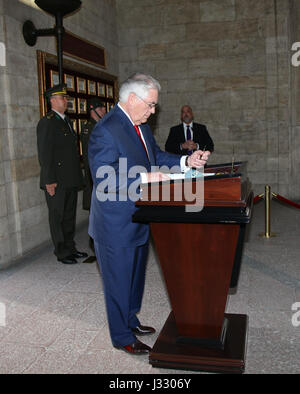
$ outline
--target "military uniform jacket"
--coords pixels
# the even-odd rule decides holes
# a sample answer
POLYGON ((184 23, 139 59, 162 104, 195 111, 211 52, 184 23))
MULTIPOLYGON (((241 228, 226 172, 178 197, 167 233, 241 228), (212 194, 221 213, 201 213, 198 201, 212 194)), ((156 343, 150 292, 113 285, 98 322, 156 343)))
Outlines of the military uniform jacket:
POLYGON ((39 163, 41 167, 40 180, 40 185, 41 189, 46 189, 46 184, 51 184, 56 183, 64 189, 74 188, 78 190, 83 189, 83 178, 80 166, 80 159, 77 136, 72 128, 55 112, 51 111, 44 117, 40 120, 37 126, 37 142, 39 163))
POLYGON ((97 122, 93 119, 91 118, 84 124, 82 130, 80 134, 80 138, 82 143, 82 151, 84 167, 86 171, 88 170, 89 172, 88 153, 88 146, 90 135, 97 122))
POLYGON ((83 209, 88 210, 90 209, 90 204, 92 191, 93 187, 93 183, 90 171, 88 159, 88 146, 90 135, 93 129, 97 123, 94 119, 90 118, 84 125, 80 134, 80 138, 82 143, 82 148, 83 160, 85 176, 85 187, 83 193, 83 209))

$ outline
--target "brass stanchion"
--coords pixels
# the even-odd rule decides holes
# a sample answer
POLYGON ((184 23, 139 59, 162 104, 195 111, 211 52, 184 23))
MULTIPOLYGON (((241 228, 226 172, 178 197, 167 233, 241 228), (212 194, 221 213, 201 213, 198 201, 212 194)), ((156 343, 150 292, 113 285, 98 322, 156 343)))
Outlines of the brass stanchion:
POLYGON ((266 185, 265 188, 265 233, 258 234, 262 237, 267 238, 274 237, 277 235, 273 233, 271 233, 271 223, 270 208, 271 194, 270 189, 271 189, 269 185, 266 185))

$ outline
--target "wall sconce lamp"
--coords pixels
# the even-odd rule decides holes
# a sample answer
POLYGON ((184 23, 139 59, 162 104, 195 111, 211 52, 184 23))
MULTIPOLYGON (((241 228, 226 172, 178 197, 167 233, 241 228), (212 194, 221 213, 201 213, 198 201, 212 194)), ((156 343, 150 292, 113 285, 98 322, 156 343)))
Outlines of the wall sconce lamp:
POLYGON ((30 46, 35 46, 38 36, 56 36, 57 40, 58 67, 59 71, 59 83, 62 84, 63 82, 62 49, 62 39, 64 32, 63 21, 63 17, 69 14, 73 13, 81 7, 81 0, 34 0, 35 4, 44 11, 50 14, 55 17, 56 22, 56 26, 54 28, 44 29, 36 29, 33 23, 29 20, 25 21, 23 25, 23 36, 26 43, 30 46))

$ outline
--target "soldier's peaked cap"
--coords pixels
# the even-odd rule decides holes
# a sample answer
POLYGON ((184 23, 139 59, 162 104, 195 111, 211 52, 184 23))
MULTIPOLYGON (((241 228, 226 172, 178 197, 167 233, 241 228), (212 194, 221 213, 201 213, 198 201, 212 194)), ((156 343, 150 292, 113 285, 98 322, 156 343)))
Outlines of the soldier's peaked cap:
POLYGON ((96 108, 101 107, 105 107, 103 108, 107 107, 105 105, 100 99, 96 98, 92 98, 88 99, 88 110, 90 111, 96 108))
POLYGON ((54 85, 54 86, 50 88, 45 91, 44 95, 46 98, 50 98, 50 97, 59 95, 63 96, 67 96, 67 85, 65 84, 60 84, 58 85, 54 85))

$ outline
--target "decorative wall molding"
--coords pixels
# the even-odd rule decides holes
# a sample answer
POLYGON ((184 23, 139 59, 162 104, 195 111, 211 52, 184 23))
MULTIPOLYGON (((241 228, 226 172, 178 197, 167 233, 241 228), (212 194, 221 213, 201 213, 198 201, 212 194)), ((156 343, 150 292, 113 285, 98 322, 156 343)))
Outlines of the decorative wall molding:
POLYGON ((105 50, 104 48, 84 39, 83 39, 76 35, 70 32, 65 31, 62 42, 63 53, 67 55, 83 61, 98 66, 96 67, 106 68, 106 61, 105 50))

